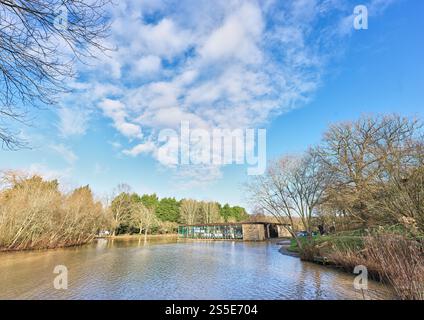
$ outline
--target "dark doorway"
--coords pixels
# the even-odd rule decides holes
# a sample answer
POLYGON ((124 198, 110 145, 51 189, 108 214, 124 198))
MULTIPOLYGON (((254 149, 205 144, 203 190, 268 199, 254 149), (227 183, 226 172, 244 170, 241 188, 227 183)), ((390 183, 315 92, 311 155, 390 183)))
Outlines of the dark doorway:
POLYGON ((277 225, 273 224, 269 224, 268 226, 269 230, 269 237, 272 238, 278 238, 278 229, 277 225))

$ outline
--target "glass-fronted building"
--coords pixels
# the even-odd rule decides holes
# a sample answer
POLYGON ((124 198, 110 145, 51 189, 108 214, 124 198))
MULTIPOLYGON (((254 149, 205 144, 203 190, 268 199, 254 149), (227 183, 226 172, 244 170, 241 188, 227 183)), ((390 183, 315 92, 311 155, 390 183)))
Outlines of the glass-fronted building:
POLYGON ((178 233, 179 237, 183 238, 200 239, 243 239, 242 224, 218 224, 212 225, 194 225, 178 226, 178 233))
POLYGON ((238 240, 255 241, 262 241, 271 238, 290 237, 290 233, 287 232, 286 225, 264 222, 241 222, 237 223, 224 223, 208 224, 186 225, 180 225, 178 228, 178 232, 179 238, 194 239, 238 240))

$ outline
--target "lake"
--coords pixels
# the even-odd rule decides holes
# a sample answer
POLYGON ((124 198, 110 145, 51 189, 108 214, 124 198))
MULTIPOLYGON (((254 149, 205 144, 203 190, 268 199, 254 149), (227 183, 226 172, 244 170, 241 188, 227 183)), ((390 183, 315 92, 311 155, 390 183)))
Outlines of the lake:
MULTIPOLYGON (((270 242, 192 241, 150 241, 146 243, 136 240, 110 240, 100 239, 91 244, 79 247, 51 250, 4 253, 0 253, 0 299, 244 299, 363 299, 362 292, 354 289, 353 284, 354 276, 334 269, 307 262, 302 262, 298 258, 284 255, 279 252, 280 245, 270 242), (65 265, 68 270, 68 290, 57 290, 52 283, 57 275, 52 272, 57 265, 65 265)), ((383 299, 392 297, 391 292, 387 287, 376 282, 369 281, 369 289, 365 294, 366 299, 383 299)))

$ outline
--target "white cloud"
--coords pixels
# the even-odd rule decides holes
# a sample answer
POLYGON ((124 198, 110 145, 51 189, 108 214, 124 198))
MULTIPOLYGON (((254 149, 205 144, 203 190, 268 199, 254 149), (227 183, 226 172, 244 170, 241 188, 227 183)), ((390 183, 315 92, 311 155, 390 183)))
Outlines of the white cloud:
POLYGON ((172 19, 165 18, 155 25, 142 25, 139 31, 140 38, 138 43, 141 50, 147 53, 156 55, 170 59, 176 55, 183 52, 190 44, 191 40, 191 33, 181 29, 176 25, 172 19))
POLYGON ((372 16, 378 15, 383 13, 388 7, 399 0, 371 0, 369 4, 368 3, 369 10, 369 14, 372 16))
POLYGON ((58 110, 59 122, 58 127, 61 135, 65 137, 83 135, 85 134, 88 128, 89 112, 86 111, 79 108, 63 107, 58 110))
POLYGON ((246 63, 258 63, 261 59, 262 54, 257 44, 261 39, 264 23, 260 8, 252 3, 245 3, 233 14, 228 17, 222 25, 212 32, 200 49, 200 55, 205 59, 220 63, 221 59, 235 58, 246 63))
POLYGON ((134 72, 135 72, 140 76, 148 75, 157 73, 161 68, 161 59, 157 56, 153 55, 149 55, 141 58, 136 62, 136 64, 134 72))
POLYGON ((60 155, 68 164, 73 165, 78 159, 78 158, 72 150, 68 147, 62 144, 58 144, 56 145, 51 145, 50 148, 60 155))
MULTIPOLYGON (((85 99, 99 107, 107 118, 111 119, 116 130, 131 141, 137 139, 145 141, 125 150, 124 154, 131 156, 148 153, 154 157, 158 144, 156 134, 162 128, 178 128, 182 120, 189 121, 193 128, 241 128, 262 126, 274 117, 306 103, 320 86, 327 62, 338 53, 347 34, 345 30, 353 10, 352 5, 341 0, 255 1, 225 0, 171 1, 151 1, 132 0, 119 3, 111 12, 113 17, 110 43, 118 49, 92 68, 83 67, 81 71, 90 85, 86 92, 85 99)), ((382 10, 394 0, 370 0, 365 2, 375 11, 382 10)))
POLYGON ((99 106, 103 111, 105 115, 113 120, 114 126, 120 133, 129 138, 142 138, 142 134, 140 126, 129 122, 125 119, 128 117, 125 106, 122 102, 116 100, 108 99, 103 99, 99 104, 99 106))
POLYGON ((123 151, 124 154, 129 155, 134 157, 144 153, 151 153, 155 151, 156 150, 156 146, 151 142, 150 141, 148 142, 139 144, 130 149, 126 150, 123 151))

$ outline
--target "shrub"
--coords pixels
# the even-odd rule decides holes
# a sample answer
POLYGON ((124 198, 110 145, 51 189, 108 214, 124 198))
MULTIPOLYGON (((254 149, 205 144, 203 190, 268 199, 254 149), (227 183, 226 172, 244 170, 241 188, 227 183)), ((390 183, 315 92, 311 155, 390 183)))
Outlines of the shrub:
POLYGON ((91 191, 88 186, 77 189, 68 195, 62 194, 59 190, 59 185, 57 181, 44 181, 39 175, 28 178, 15 175, 9 176, 7 174, 2 177, 9 182, 7 187, 0 192, 0 250, 15 250, 49 248, 77 245, 86 243, 93 238, 104 222, 103 217, 103 210, 101 204, 94 201, 91 191))

